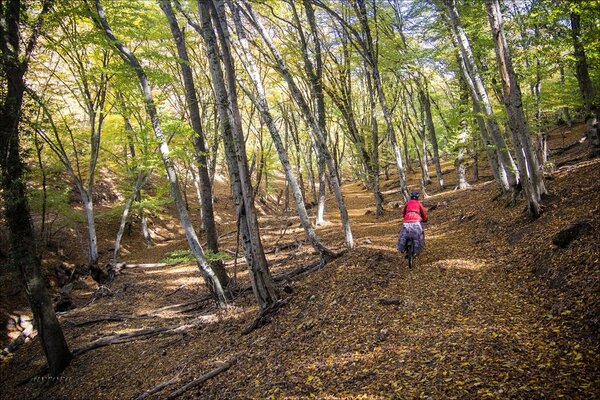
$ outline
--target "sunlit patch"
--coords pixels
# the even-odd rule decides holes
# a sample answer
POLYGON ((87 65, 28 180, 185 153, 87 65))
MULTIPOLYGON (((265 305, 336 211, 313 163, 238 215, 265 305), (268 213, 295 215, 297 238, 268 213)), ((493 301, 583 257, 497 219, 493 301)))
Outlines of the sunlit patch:
POLYGON ((426 231, 426 240, 436 240, 445 238, 447 235, 447 233, 446 232, 437 234, 431 234, 431 233, 426 231))
POLYGON ((166 264, 152 269, 143 271, 144 274, 162 274, 166 275, 169 274, 173 275, 178 275, 184 273, 189 273, 194 271, 194 267, 190 266, 188 262, 186 264, 175 267, 166 264))
POLYGON ((30 314, 17 312, 15 314, 9 315, 4 327, 9 343, 4 349, 0 348, 0 361, 5 361, 10 359, 13 353, 17 348, 20 345, 30 340, 37 335, 37 331, 34 329, 33 322, 33 318, 30 314))
POLYGON ((199 285, 203 283, 203 278, 199 276, 195 276, 197 277, 182 277, 182 278, 170 281, 169 289, 176 289, 182 286, 195 285, 199 285))
POLYGON ((481 260, 475 259, 444 259, 431 264, 435 267, 441 269, 452 269, 475 270, 480 270, 485 266, 485 262, 481 260))

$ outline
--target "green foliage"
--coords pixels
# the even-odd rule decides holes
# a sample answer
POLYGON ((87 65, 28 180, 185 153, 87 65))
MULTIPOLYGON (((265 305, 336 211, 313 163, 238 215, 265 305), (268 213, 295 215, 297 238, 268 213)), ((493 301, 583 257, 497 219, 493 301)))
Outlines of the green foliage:
POLYGON ((196 260, 189 249, 179 249, 167 253, 160 263, 165 263, 171 265, 189 262, 196 260))
MULTIPOLYGON (((194 257, 189 249, 178 249, 167 253, 160 263, 165 263, 171 265, 190 262, 196 261, 194 257)), ((206 251, 205 254, 206 258, 210 261, 223 261, 233 258, 228 253, 221 252, 214 253, 210 251, 206 251)))
MULTIPOLYGON (((69 186, 62 188, 52 185, 46 189, 46 213, 49 215, 56 215, 67 218, 69 220, 81 223, 85 223, 85 215, 71 204, 72 188, 69 186)), ((29 200, 31 209, 36 213, 41 213, 43 207, 44 197, 43 191, 39 188, 34 188, 29 190, 29 200)))

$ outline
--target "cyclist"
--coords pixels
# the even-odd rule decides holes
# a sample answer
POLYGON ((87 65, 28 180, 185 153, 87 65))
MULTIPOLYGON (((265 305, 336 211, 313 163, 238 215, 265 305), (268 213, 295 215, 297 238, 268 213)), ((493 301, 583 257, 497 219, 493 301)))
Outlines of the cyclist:
POLYGON ((415 248, 414 249, 414 254, 418 255, 424 246, 424 232, 422 222, 427 222, 427 218, 426 209, 419 200, 419 194, 417 191, 413 191, 410 195, 410 199, 404 206, 402 214, 403 214, 403 223, 402 228, 399 234, 397 245, 397 250, 401 252, 405 252, 406 243, 409 238, 413 240, 415 248))

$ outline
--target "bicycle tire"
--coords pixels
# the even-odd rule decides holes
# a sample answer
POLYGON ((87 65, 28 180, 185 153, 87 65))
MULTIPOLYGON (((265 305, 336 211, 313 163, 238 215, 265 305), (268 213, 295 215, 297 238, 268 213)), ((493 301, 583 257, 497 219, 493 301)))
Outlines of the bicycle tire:
POLYGON ((407 250, 406 249, 408 264, 408 268, 411 269, 414 265, 414 241, 410 239, 409 239, 406 246, 407 250))

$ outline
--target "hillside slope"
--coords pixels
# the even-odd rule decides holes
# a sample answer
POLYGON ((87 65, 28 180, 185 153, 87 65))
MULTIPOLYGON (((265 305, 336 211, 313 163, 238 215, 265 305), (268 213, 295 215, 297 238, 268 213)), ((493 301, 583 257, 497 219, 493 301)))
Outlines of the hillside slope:
MULTIPOLYGON (((181 386, 230 360, 232 367, 178 398, 460 398, 599 398, 600 203, 599 159, 586 160, 584 145, 576 145, 555 157, 556 171, 546 180, 550 194, 542 216, 537 221, 528 221, 523 200, 514 208, 506 208, 493 182, 480 181, 467 190, 436 193, 433 187, 425 203, 430 209, 426 248, 411 271, 394 247, 401 220, 400 209, 387 207, 384 218, 374 217, 372 196, 355 183, 343 187, 358 247, 320 269, 287 281, 291 294, 282 293, 288 303, 265 326, 247 335, 240 335, 257 313, 251 293, 242 294, 227 310, 218 310, 208 301, 196 301, 206 293, 199 274, 191 263, 168 266, 139 264, 123 271, 107 288, 98 288, 88 281, 74 291, 77 308, 60 315, 70 345, 77 349, 101 337, 160 327, 163 333, 89 351, 76 358, 58 383, 46 386, 39 380, 16 386, 45 363, 36 340, 21 347, 11 360, 1 366, 2 397, 69 399, 100 399, 135 398, 162 383, 170 382, 153 397, 164 398, 181 386), (571 222, 584 222, 588 228, 565 249, 552 245, 553 236, 571 222)), ((274 275, 316 262, 314 256, 305 244, 278 252, 275 245, 303 239, 297 223, 288 228, 281 215, 261 220, 262 231, 274 275)), ((330 246, 341 250, 343 240, 332 198, 328 206, 328 223, 317 230, 330 246)), ((550 147, 557 149, 576 140, 581 131, 574 131, 566 139, 556 131, 550 147)), ((243 262, 235 267, 230 260, 227 266, 238 275, 242 287, 246 279, 243 262)), ((387 183, 386 202, 398 200, 393 179, 387 183)), ((235 249, 235 235, 223 238, 223 248, 235 249)), ((451 184, 455 178, 448 163, 446 180, 451 184)), ((132 253, 129 259, 137 261, 143 257, 132 253)), ((417 176, 409 182, 416 188, 417 176)))

